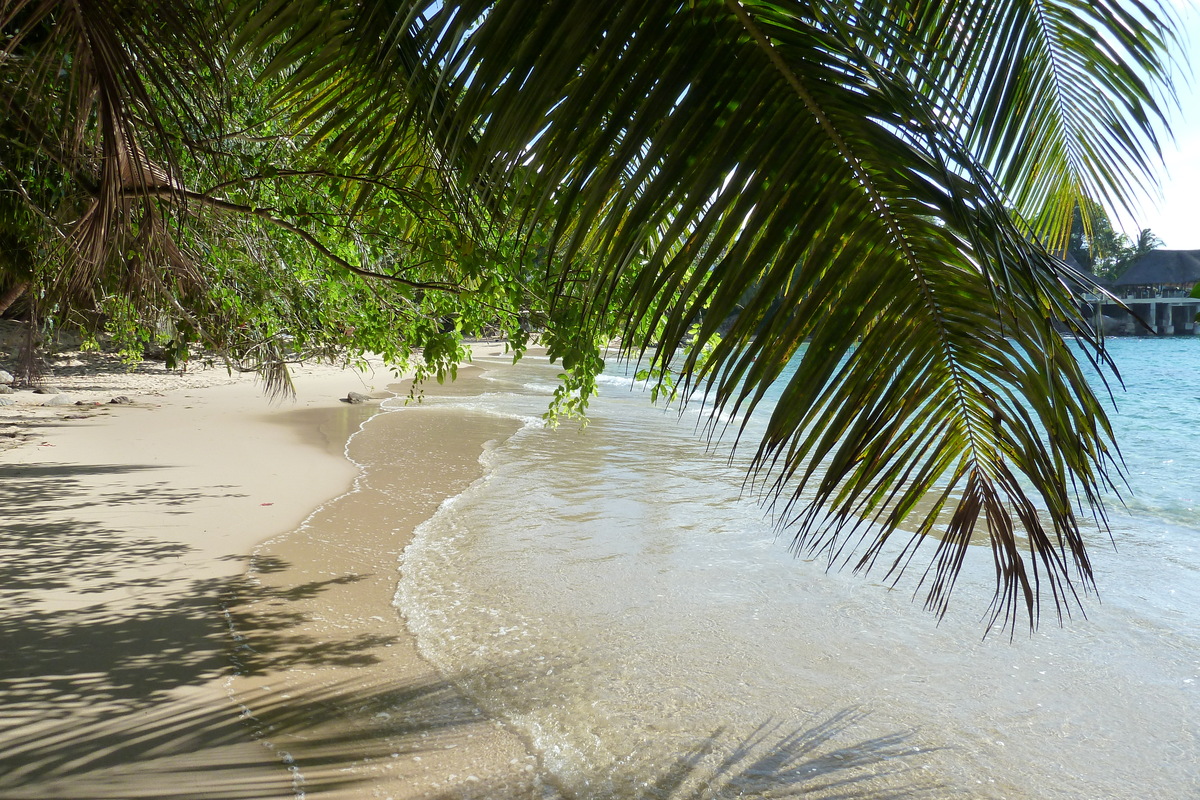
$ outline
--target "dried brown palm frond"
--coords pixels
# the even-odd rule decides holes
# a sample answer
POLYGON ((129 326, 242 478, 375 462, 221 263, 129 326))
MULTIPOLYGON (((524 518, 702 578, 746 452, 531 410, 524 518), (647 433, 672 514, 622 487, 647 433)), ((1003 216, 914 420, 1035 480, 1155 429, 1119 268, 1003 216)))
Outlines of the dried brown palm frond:
POLYGON ((184 197, 163 192, 180 189, 172 147, 163 147, 168 126, 198 125, 213 95, 211 85, 219 76, 211 30, 196 6, 159 0, 5 0, 0 6, 0 57, 13 80, 0 82, 0 102, 23 145, 37 153, 42 162, 55 165, 63 175, 63 194, 73 198, 75 207, 54 285, 69 295, 91 295, 141 220, 158 213, 150 207, 165 202, 182 206, 184 197))

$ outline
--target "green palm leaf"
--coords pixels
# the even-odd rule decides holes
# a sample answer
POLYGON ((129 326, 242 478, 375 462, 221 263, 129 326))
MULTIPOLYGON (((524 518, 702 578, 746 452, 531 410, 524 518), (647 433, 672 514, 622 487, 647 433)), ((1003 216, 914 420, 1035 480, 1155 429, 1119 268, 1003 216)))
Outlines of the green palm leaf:
MULTIPOLYGON (((527 263, 510 267, 514 278, 540 269, 548 346, 586 392, 603 342, 619 333, 625 352, 661 372, 679 368, 684 392, 707 402, 710 435, 719 436, 732 416, 737 440, 770 386, 786 381, 753 460, 752 481, 772 496, 797 550, 862 570, 881 562, 897 580, 921 550, 931 550, 921 579, 929 609, 942 614, 971 543, 990 546, 997 572, 993 620, 1014 626, 1023 608, 1033 626, 1047 597, 1060 617, 1092 582, 1081 514, 1105 524, 1102 498, 1119 478, 1119 463, 1104 409, 1089 387, 1070 340, 1092 361, 1104 361, 1102 345, 1075 308, 1070 288, 1090 283, 1051 255, 1065 236, 1073 206, 1088 197, 1116 203, 1133 193, 1156 152, 1161 97, 1168 95, 1165 16, 1152 5, 1072 0, 918 1, 689 0, 634 2, 566 0, 270 0, 234 4, 225 25, 241 68, 255 68, 310 139, 353 175, 407 175, 415 192, 437 181, 459 204, 454 215, 480 227, 509 225, 525 236, 527 263)), ((3 57, 24 59, 17 79, 0 81, 3 103, 11 111, 51 82, 64 52, 76 52, 71 115, 102 144, 95 213, 78 226, 84 263, 101 264, 130 182, 121 165, 155 166, 141 149, 146 126, 166 140, 160 107, 207 111, 201 89, 222 71, 202 56, 209 44, 194 4, 11 0, 0 5, 3 57), (20 39, 39 24, 56 38, 41 48, 20 39)), ((182 202, 192 194, 133 169, 134 194, 182 202)), ((374 202, 377 185, 359 180, 343 188, 355 211, 374 202)), ((32 124, 22 135, 46 150, 32 124)))
MULTIPOLYGON (((549 231, 552 352, 573 353, 619 331, 628 351, 665 370, 695 328, 702 344, 728 328, 706 360, 694 346, 681 367, 685 387, 702 389, 715 435, 720 412, 748 415, 789 364, 798 361, 754 456, 755 480, 779 498, 797 550, 866 569, 883 557, 898 578, 923 540, 934 542, 924 579, 927 607, 942 614, 970 543, 987 543, 997 566, 993 619, 1012 625, 1023 607, 1033 625, 1047 596, 1060 616, 1092 578, 1079 515, 1087 508, 1104 525, 1102 497, 1120 473, 1108 421, 1057 324, 1101 359, 1100 344, 1074 307, 1068 285, 1086 283, 1038 243, 1064 233, 1073 203, 1088 195, 1112 201, 1128 196, 1156 150, 1157 91, 1166 92, 1165 24, 1151 8, 1071 2, 705 2, 598 3, 575 0, 369 3, 325 57, 326 72, 303 73, 293 85, 298 93, 358 68, 361 88, 307 106, 311 116, 361 133, 346 146, 365 147, 383 131, 404 124, 429 136, 458 169, 464 194, 479 190, 527 230, 549 231)), ((376 165, 402 156, 374 147, 376 165)), ((289 42, 290 53, 306 53, 303 33, 289 42)))

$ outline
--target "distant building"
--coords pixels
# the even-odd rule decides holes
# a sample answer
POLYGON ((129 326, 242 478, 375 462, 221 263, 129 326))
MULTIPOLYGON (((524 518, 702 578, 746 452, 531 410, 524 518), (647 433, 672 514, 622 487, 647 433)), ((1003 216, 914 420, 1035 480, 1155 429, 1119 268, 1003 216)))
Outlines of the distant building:
POLYGON ((1161 335, 1191 335, 1200 334, 1196 319, 1200 311, 1200 299, 1190 298, 1190 292, 1200 280, 1200 250, 1160 250, 1151 251, 1138 259, 1112 283, 1110 290, 1128 307, 1129 312, 1112 302, 1101 302, 1097 305, 1101 315, 1099 321, 1107 334, 1151 335, 1151 331, 1161 335))

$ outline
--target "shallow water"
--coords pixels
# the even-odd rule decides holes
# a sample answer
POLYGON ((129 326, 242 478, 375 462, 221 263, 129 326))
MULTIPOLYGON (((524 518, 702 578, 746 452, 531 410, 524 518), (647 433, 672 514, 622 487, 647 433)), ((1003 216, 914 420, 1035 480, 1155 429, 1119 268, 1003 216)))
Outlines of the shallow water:
POLYGON ((526 427, 484 453, 486 475, 421 526, 404 556, 396 599, 426 656, 449 674, 483 670, 466 688, 478 702, 528 738, 554 780, 577 797, 686 797, 686 787, 704 785, 711 796, 1074 798, 1191 798, 1200 793, 1200 627, 1195 616, 1200 604, 1200 340, 1113 340, 1112 351, 1127 386, 1114 416, 1134 498, 1112 515, 1116 551, 1099 530, 1090 537, 1101 598, 1087 597, 1061 629, 1050 616, 1035 634, 981 636, 992 589, 990 553, 981 547, 961 578, 950 613, 940 624, 914 600, 912 578, 890 590, 880 575, 856 576, 792 557, 761 508, 741 495, 743 470, 708 452, 696 435, 696 417, 655 408, 620 375, 607 376, 586 430, 567 423, 553 432, 538 425, 558 370, 536 358, 489 374, 490 391, 475 397, 435 397, 426 402, 522 419, 526 427))

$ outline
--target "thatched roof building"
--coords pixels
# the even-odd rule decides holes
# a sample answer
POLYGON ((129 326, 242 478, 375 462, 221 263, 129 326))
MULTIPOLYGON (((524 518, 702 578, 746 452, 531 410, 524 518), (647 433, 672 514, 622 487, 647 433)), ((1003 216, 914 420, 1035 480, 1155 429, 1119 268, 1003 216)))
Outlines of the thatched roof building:
POLYGON ((1114 281, 1114 287, 1164 285, 1177 286, 1189 286, 1200 281, 1200 250, 1160 250, 1151 251, 1134 261, 1129 268, 1114 281))

